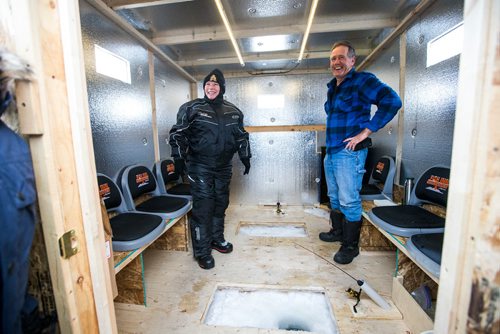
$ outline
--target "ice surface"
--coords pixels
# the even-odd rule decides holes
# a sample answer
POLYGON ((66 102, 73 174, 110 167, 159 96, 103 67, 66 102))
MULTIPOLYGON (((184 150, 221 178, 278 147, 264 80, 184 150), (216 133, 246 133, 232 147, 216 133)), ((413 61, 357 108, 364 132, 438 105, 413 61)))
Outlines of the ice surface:
POLYGON ((267 237, 306 237, 307 235, 304 226, 288 225, 279 226, 275 225, 257 225, 244 225, 240 227, 240 233, 245 235, 267 237))
POLYGON ((248 327, 270 329, 299 330, 318 333, 338 333, 338 329, 329 303, 325 294, 321 291, 287 290, 275 289, 246 290, 239 288, 228 288, 224 287, 217 290, 205 318, 205 324, 210 325, 237 327, 248 327))

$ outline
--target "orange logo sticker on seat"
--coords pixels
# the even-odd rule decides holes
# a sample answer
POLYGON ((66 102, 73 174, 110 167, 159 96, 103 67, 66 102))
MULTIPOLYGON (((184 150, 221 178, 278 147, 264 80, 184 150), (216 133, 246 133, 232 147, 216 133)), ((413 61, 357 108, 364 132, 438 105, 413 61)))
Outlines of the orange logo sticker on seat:
POLYGON ((103 184, 99 185, 99 195, 101 199, 107 199, 110 193, 110 188, 107 182, 103 184))
POLYGON ((169 175, 175 172, 175 166, 172 162, 171 164, 168 164, 167 167, 167 172, 169 175))
POLYGON ((431 175, 427 181, 425 182, 431 187, 426 187, 426 189, 434 191, 440 193, 447 190, 449 186, 449 179, 442 177, 431 175))
POLYGON ((378 162, 376 168, 376 172, 380 174, 382 174, 383 169, 384 171, 385 164, 382 162, 378 162))
POLYGON ((138 187, 141 187, 148 184, 149 182, 149 176, 147 172, 145 172, 136 175, 136 185, 137 183, 138 187))

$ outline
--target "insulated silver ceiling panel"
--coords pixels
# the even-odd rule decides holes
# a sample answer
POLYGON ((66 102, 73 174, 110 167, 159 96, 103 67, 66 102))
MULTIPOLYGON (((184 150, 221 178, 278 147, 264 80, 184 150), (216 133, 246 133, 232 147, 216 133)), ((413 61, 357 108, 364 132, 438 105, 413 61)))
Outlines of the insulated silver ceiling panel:
POLYGON ((187 43, 179 45, 172 45, 171 48, 177 55, 179 61, 191 61, 187 63, 192 66, 199 66, 198 62, 201 60, 205 61, 211 59, 211 63, 217 63, 217 58, 226 58, 230 57, 234 59, 234 62, 239 64, 236 57, 234 58, 234 50, 229 40, 223 40, 221 41, 205 42, 191 43, 187 43))
POLYGON ((310 7, 311 1, 301 0, 275 0, 271 1, 265 0, 253 0, 243 1, 223 0, 224 8, 227 8, 228 16, 237 26, 240 29, 256 29, 270 27, 274 27, 278 24, 283 27, 299 24, 306 24, 310 7))
MULTIPOLYGON (((393 29, 407 13, 417 5, 418 0, 353 0, 349 1, 337 0, 319 1, 305 49, 306 54, 304 61, 291 68, 289 62, 297 60, 312 5, 312 0, 222 0, 221 2, 246 66, 241 68, 238 60, 214 1, 204 0, 191 0, 158 5, 153 2, 140 6, 120 7, 115 8, 120 15, 175 60, 191 74, 197 76, 211 65, 216 65, 223 70, 246 76, 248 72, 264 70, 262 62, 269 63, 273 60, 284 60, 280 63, 276 62, 268 70, 278 71, 322 69, 323 65, 314 60, 313 54, 328 52, 334 41, 347 39, 352 40, 356 48, 364 50, 363 58, 381 41, 377 37, 386 28, 393 29), (280 36, 281 40, 270 41, 271 36, 280 36), (254 58, 258 53, 259 59, 254 58), (204 58, 205 62, 198 61, 204 58)), ((119 2, 119 0, 104 0, 110 2, 119 2)))
POLYGON ((317 12, 317 22, 320 22, 331 19, 332 16, 339 18, 344 21, 377 19, 384 18, 399 17, 401 10, 408 6, 414 7, 415 5, 419 3, 419 0, 406 1, 394 0, 351 0, 347 1, 343 0, 326 0, 324 1, 319 1, 317 12))
POLYGON ((299 44, 301 36, 298 34, 281 34, 279 35, 260 36, 254 37, 241 39, 241 50, 247 54, 267 52, 286 51, 299 49, 300 45, 299 44))
MULTIPOLYGON (((219 25, 218 20, 220 17, 213 1, 208 0, 196 0, 162 5, 148 6, 131 9, 128 9, 132 12, 137 13, 137 17, 139 17, 145 22, 151 25, 153 31, 175 30, 179 32, 209 32, 213 30, 213 27, 219 25)), ((119 12, 124 10, 117 10, 119 12)))

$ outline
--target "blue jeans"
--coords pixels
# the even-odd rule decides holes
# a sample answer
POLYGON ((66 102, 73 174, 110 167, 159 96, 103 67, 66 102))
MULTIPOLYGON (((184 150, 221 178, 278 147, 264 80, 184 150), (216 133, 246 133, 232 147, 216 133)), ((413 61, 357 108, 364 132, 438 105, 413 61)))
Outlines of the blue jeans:
POLYGON ((326 155, 324 159, 324 168, 331 208, 341 211, 345 216, 347 221, 355 222, 361 220, 362 209, 361 198, 359 193, 362 186, 362 182, 365 171, 365 165, 368 149, 362 149, 358 151, 353 151, 344 149, 336 153, 326 155))

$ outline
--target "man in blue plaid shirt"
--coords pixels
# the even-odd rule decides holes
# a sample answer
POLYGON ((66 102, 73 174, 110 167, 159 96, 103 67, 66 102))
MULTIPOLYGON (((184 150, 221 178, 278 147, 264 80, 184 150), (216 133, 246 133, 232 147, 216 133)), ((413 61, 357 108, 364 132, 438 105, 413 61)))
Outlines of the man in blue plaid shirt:
POLYGON ((395 91, 378 79, 375 75, 365 72, 356 72, 354 66, 356 58, 355 50, 349 41, 340 41, 333 45, 330 58, 330 68, 334 77, 328 84, 327 100, 324 105, 327 116, 326 129, 326 155, 324 161, 324 167, 331 207, 330 217, 332 222, 332 227, 329 232, 322 232, 319 236, 321 240, 329 242, 341 241, 342 245, 334 257, 334 261, 341 264, 349 264, 359 253, 358 243, 360 235, 362 206, 359 192, 361 188, 368 148, 369 135, 383 127, 394 117, 403 104, 395 91), (378 106, 375 115, 371 117, 371 105, 378 106))

